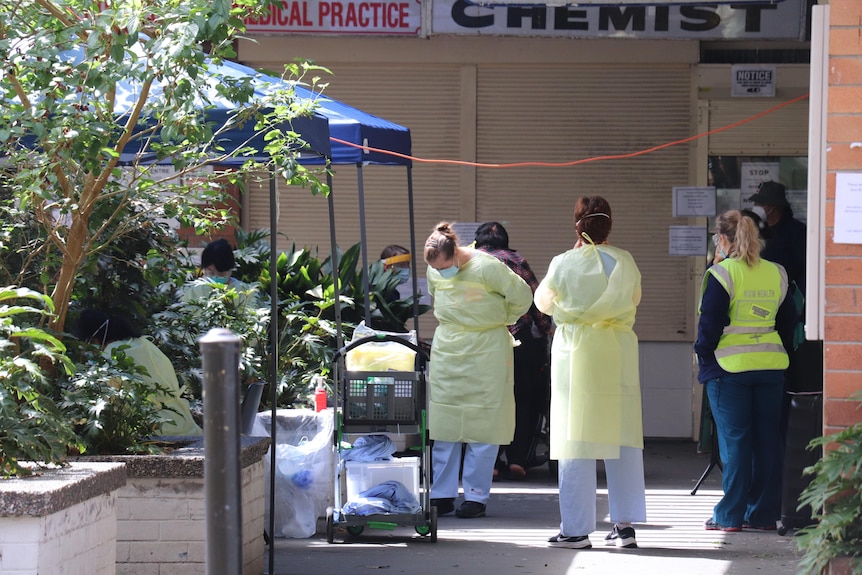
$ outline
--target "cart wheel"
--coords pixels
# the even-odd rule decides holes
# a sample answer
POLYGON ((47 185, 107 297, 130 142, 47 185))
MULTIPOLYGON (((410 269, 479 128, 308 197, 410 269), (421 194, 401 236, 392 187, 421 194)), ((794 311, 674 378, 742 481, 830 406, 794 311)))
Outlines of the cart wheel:
POLYGON ((327 542, 331 545, 334 541, 334 512, 332 507, 328 507, 326 510, 326 534, 327 542))
POLYGON ((786 534, 788 530, 784 525, 780 525, 777 529, 777 533, 781 536, 787 535, 786 534))
POLYGON ((428 524, 422 525, 416 525, 415 528, 416 533, 422 536, 427 536, 430 532, 431 531, 430 522, 428 524))
POLYGON ((437 535, 438 511, 436 506, 431 507, 430 528, 430 540, 433 544, 437 542, 437 535))
POLYGON ((347 527, 347 532, 352 536, 359 536, 364 530, 364 526, 358 525, 352 525, 347 527))

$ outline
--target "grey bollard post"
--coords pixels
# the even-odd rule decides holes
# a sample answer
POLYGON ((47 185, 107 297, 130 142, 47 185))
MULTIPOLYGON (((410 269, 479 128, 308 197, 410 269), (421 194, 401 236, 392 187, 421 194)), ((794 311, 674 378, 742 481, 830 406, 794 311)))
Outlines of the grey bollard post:
POLYGON ((212 329, 198 340, 202 356, 203 375, 204 441, 204 489, 206 514, 205 571, 206 575, 240 575, 242 571, 242 538, 240 418, 238 403, 240 338, 226 328, 212 329))

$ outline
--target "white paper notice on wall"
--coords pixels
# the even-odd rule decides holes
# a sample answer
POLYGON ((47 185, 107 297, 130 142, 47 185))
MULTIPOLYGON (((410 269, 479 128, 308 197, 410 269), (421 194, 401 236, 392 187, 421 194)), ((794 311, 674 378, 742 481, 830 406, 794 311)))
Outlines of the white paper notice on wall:
POLYGON ((862 244, 862 173, 854 173, 838 172, 836 176, 834 237, 834 243, 857 244, 862 244))
POLYGON ((673 217, 696 217, 701 216, 712 217, 716 216, 716 194, 714 186, 704 187, 688 187, 676 186, 672 188, 673 198, 673 217))
POLYGON ((673 256, 705 256, 707 253, 707 229, 703 226, 669 226, 669 246, 668 255, 673 256))

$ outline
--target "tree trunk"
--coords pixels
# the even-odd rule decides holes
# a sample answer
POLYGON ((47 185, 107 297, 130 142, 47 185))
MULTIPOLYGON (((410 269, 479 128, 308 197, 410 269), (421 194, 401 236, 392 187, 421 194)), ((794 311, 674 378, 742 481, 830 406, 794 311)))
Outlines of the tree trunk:
POLYGON ((65 323, 77 273, 85 257, 85 242, 88 243, 87 231, 89 214, 77 213, 72 216, 72 220, 65 246, 62 247, 63 259, 52 296, 55 307, 55 315, 49 323, 49 328, 57 332, 62 332, 65 327, 65 323))

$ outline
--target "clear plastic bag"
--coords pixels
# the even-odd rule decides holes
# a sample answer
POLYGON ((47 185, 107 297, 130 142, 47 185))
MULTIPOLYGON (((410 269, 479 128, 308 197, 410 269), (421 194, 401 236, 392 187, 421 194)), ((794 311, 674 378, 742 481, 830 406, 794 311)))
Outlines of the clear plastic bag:
MULTIPOLYGON (((275 502, 274 537, 307 538, 315 535, 318 517, 323 517, 327 506, 331 503, 333 487, 332 448, 333 419, 331 414, 314 412, 309 410, 278 410, 275 457, 275 502)), ((266 524, 269 525, 270 453, 266 458, 267 492, 266 496, 267 512, 266 524)), ((268 436, 270 419, 258 417, 254 430, 268 436)))
MULTIPOLYGON (((346 354, 346 366, 348 371, 414 371, 416 353, 408 347, 395 342, 385 341, 381 342, 368 342, 353 349, 346 354)), ((377 335, 391 335, 405 339, 414 345, 418 342, 415 330, 405 333, 398 333, 375 330, 367 327, 363 321, 356 327, 351 339, 351 343, 365 337, 377 335)))

